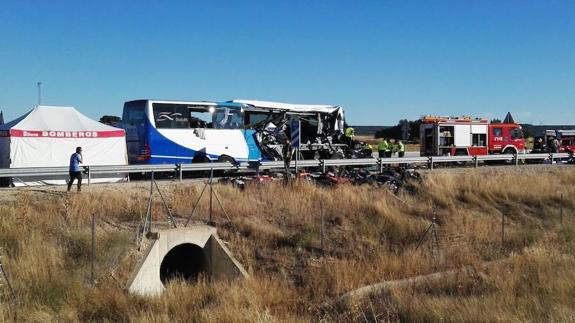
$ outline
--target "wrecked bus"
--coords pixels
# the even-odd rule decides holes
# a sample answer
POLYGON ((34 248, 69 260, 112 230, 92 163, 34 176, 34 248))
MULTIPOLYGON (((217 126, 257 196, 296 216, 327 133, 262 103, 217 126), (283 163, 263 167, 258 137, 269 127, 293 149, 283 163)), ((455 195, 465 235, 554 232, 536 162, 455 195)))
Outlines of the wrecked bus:
POLYGON ((348 145, 343 138, 345 119, 343 107, 328 105, 309 105, 250 100, 234 100, 229 102, 241 104, 245 115, 245 128, 255 131, 255 140, 264 158, 270 160, 283 160, 282 150, 283 146, 290 137, 289 121, 294 118, 299 119, 301 125, 299 154, 301 159, 324 159, 343 158, 347 155, 348 145))
POLYGON ((287 123, 292 118, 298 118, 301 122, 301 158, 343 158, 346 145, 341 143, 344 120, 343 109, 335 106, 297 105, 261 101, 235 100, 221 103, 202 101, 173 101, 144 99, 125 102, 122 120, 122 126, 126 131, 129 164, 191 163, 217 161, 240 162, 283 159, 282 148, 290 134, 287 123))

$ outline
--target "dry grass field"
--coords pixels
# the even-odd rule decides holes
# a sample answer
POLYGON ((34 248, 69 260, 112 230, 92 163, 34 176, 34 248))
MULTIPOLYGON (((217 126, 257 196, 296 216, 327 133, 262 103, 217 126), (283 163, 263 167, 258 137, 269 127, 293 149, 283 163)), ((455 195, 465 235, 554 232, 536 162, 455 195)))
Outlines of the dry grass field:
MULTIPOLYGON (((215 186, 233 223, 229 224, 219 207, 214 210, 220 236, 251 275, 248 279, 229 282, 212 282, 202 279, 192 283, 172 282, 162 296, 149 298, 130 295, 125 288, 139 255, 134 240, 137 225, 145 211, 149 184, 91 185, 81 194, 63 194, 61 187, 0 191, 0 242, 4 255, 3 262, 16 292, 17 302, 12 302, 6 286, 2 286, 0 321, 64 322, 296 322, 323 321, 392 322, 471 321, 537 322, 575 321, 575 170, 570 167, 503 167, 426 173, 414 193, 403 193, 396 197, 381 188, 345 185, 328 189, 304 182, 286 186, 276 184, 248 187, 242 191, 229 185, 215 186), (366 285, 440 272, 456 271, 462 268, 472 269, 421 284, 372 293, 351 302, 333 303, 343 294, 366 285), (91 216, 97 216, 96 286, 90 284, 91 216), (437 217, 436 244, 429 235, 421 237, 431 223, 432 213, 437 217), (320 199, 323 203, 325 233, 322 250, 320 209, 320 199), (505 237, 501 239, 501 217, 505 215, 505 237), (559 216, 563 194, 563 217, 559 216)), ((161 182, 160 186, 180 224, 189 215, 202 186, 188 182, 161 182)), ((166 224, 160 199, 156 198, 153 206, 156 228, 166 224)), ((194 220, 206 219, 208 204, 204 198, 194 220)))

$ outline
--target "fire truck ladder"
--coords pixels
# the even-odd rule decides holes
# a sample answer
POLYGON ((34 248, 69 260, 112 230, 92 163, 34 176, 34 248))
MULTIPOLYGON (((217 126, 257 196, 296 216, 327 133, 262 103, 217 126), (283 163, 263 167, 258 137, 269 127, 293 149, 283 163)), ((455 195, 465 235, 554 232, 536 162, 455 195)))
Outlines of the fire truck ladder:
POLYGON ((11 296, 13 302, 16 302, 16 296, 15 292, 6 272, 5 268, 4 268, 2 260, 3 256, 2 252, 2 248, 0 246, 0 287, 2 287, 7 286, 10 292, 11 296))

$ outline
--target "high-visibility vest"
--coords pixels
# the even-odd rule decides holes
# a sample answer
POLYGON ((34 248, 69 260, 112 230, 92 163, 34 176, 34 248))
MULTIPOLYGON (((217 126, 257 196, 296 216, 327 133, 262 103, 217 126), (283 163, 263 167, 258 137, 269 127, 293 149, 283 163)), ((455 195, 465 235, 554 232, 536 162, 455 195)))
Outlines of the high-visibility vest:
POLYGON ((404 144, 400 141, 398 143, 398 151, 401 152, 405 152, 405 148, 404 144))
POLYGON ((383 140, 379 142, 378 147, 378 151, 387 151, 389 148, 388 142, 385 140, 383 140))
POLYGON ((354 136, 354 128, 350 127, 349 127, 345 129, 345 136, 351 138, 354 136))

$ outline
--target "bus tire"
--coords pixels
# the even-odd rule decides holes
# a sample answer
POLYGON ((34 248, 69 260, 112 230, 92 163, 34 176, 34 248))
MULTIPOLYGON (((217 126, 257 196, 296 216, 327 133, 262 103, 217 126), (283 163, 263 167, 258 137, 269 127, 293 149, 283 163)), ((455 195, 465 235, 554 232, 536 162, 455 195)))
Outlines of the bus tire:
MULTIPOLYGON (((218 158, 217 162, 227 162, 233 164, 231 165, 236 165, 236 162, 234 158, 230 156, 226 155, 222 155, 218 158)), ((221 171, 217 172, 220 173, 217 175, 228 175, 237 172, 237 170, 235 169, 231 169, 233 170, 221 171)))
MULTIPOLYGON (((515 149, 511 148, 506 148, 503 152, 504 155, 517 155, 517 153, 515 149)), ((506 164, 510 164, 509 165, 514 163, 514 160, 510 160, 505 162, 506 164)))
MULTIPOLYGON (((467 151, 463 150, 458 150, 455 152, 455 156, 468 156, 468 155, 467 151)), ((462 161, 458 161, 460 162, 456 162, 454 163, 458 166, 465 166, 469 164, 468 162, 462 161)))

